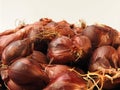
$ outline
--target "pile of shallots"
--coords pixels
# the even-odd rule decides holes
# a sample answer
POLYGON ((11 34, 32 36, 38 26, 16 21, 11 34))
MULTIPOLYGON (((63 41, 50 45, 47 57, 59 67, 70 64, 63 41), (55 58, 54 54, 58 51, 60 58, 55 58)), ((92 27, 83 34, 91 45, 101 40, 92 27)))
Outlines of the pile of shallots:
POLYGON ((80 26, 76 26, 75 24, 71 24, 64 20, 59 22, 56 22, 47 18, 43 18, 38 21, 32 24, 28 24, 20 25, 14 29, 4 31, 4 32, 0 33, 0 59, 1 59, 0 63, 1 79, 0 81, 1 85, 0 90, 57 90, 111 90, 120 89, 120 36, 118 31, 108 26, 103 24, 87 25, 82 21, 80 26))

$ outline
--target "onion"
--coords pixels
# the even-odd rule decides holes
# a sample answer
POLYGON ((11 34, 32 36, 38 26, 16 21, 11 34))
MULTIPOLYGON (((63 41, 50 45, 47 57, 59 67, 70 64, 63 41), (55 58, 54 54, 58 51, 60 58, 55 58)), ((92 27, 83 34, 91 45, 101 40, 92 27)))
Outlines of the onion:
POLYGON ((28 39, 18 40, 13 42, 8 45, 4 50, 2 54, 2 63, 7 65, 11 63, 12 61, 13 63, 13 60, 19 57, 24 57, 32 53, 32 40, 30 38, 26 38, 28 39))
POLYGON ((116 70, 119 66, 118 65, 120 61, 119 61, 117 52, 113 47, 109 46, 103 46, 98 48, 94 51, 94 52, 91 58, 90 63, 90 68, 89 66, 90 70, 91 71, 95 71, 101 69, 99 70, 103 69, 107 69, 116 68, 116 70))
POLYGON ((24 84, 24 86, 29 85, 27 86, 32 86, 36 87, 36 85, 38 89, 41 89, 45 87, 49 81, 49 79, 47 75, 42 69, 43 68, 39 66, 41 65, 39 65, 34 61, 30 61, 30 60, 26 58, 22 58, 16 61, 12 64, 11 65, 8 70, 8 74, 10 79, 16 84, 23 86, 24 84))
POLYGON ((90 53, 91 47, 92 49, 91 42, 88 37, 79 35, 75 35, 72 39, 75 49, 74 52, 75 50, 77 54, 80 59, 84 58, 82 57, 87 57, 87 54, 90 53))
POLYGON ((34 50, 32 54, 28 56, 28 58, 33 60, 40 64, 47 64, 48 62, 48 58, 47 60, 46 54, 45 56, 42 52, 36 51, 34 50))
POLYGON ((82 33, 84 33, 82 34, 86 36, 91 40, 93 48, 94 49, 101 46, 106 45, 111 45, 115 43, 114 41, 115 41, 117 35, 118 37, 118 32, 112 28, 108 26, 104 25, 100 24, 102 25, 92 25, 88 26, 84 29, 82 33))
POLYGON ((91 51, 92 47, 91 42, 88 37, 81 35, 75 35, 72 39, 72 40, 74 47, 74 52, 76 59, 74 62, 75 62, 75 66, 77 66, 86 72, 87 72, 88 69, 89 59, 91 55, 91 51))
POLYGON ((53 79, 45 89, 42 90, 87 90, 87 85, 85 80, 77 73, 73 71, 70 71, 70 70, 62 74, 57 77, 55 78, 57 79, 53 79))
POLYGON ((37 89, 41 90, 42 89, 38 87, 40 86, 34 85, 35 86, 29 85, 19 85, 14 82, 10 79, 7 83, 8 84, 6 84, 9 90, 39 90, 37 89))
MULTIPOLYGON (((83 60, 84 63, 82 66, 86 65, 86 63, 88 63, 87 58, 85 61, 84 59, 90 54, 91 50, 91 43, 88 37, 84 36, 75 35, 72 39, 65 36, 61 36, 57 38, 56 38, 50 42, 48 49, 48 51, 47 55, 50 59, 50 62, 60 64, 67 64, 73 62, 74 62, 78 63, 77 61, 81 60, 79 61, 83 60)), ((79 62, 79 63, 83 64, 83 63, 79 62)), ((83 68, 87 68, 86 66, 83 68)))
POLYGON ((48 49, 47 57, 48 56, 50 60, 50 62, 55 63, 64 64, 74 61, 75 59, 74 55, 71 53, 73 53, 72 50, 72 46, 73 44, 71 39, 65 36, 61 36, 61 37, 56 38, 50 42, 48 49))
POLYGON ((0 43, 1 41, 0 46, 0 59, 2 54, 2 53, 5 47, 9 44, 14 41, 19 40, 23 38, 23 34, 19 33, 21 32, 17 32, 15 33, 1 36, 0 39, 0 43))
POLYGON ((119 79, 120 74, 119 67, 120 67, 119 65, 120 61, 118 57, 118 53, 117 53, 116 49, 115 49, 111 46, 102 46, 98 48, 94 51, 94 52, 91 58, 89 66, 89 71, 96 72, 101 72, 97 75, 99 76, 103 76, 102 77, 104 81, 102 81, 103 85, 103 88, 110 89, 114 88, 115 87, 120 84, 120 77, 119 79))
POLYGON ((56 78, 64 73, 65 73, 73 69, 74 70, 75 70, 79 73, 83 74, 84 73, 81 69, 73 67, 72 67, 65 65, 51 64, 53 65, 48 65, 45 67, 45 71, 48 75, 51 81, 52 80, 56 78))
POLYGON ((71 27, 69 23, 64 20, 63 21, 57 22, 55 26, 55 31, 58 32, 59 35, 67 36, 71 37, 75 35, 75 34, 71 27))
POLYGON ((67 71, 71 69, 69 66, 63 65, 49 65, 45 67, 45 71, 48 75, 50 79, 51 80, 55 79, 57 77, 62 74, 67 72, 67 71))
POLYGON ((14 29, 4 30, 6 31, 0 32, 0 36, 7 35, 14 33, 25 27, 27 25, 21 25, 19 26, 14 29))

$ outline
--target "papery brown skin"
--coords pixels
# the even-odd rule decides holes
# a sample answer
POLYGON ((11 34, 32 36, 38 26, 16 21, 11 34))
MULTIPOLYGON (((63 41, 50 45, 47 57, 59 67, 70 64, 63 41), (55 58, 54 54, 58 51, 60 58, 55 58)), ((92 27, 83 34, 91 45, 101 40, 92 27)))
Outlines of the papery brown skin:
POLYGON ((75 35, 72 39, 76 52, 81 56, 78 57, 82 58, 85 57, 89 52, 90 54, 90 51, 92 47, 91 42, 88 37, 81 35, 75 35))
POLYGON ((69 23, 64 20, 63 21, 57 22, 55 26, 55 31, 58 32, 59 35, 67 36, 71 37, 75 35, 75 34, 71 27, 69 23))
POLYGON ((109 26, 105 25, 102 26, 110 31, 109 34, 110 32, 109 37, 111 38, 112 42, 112 44, 111 45, 115 48, 117 49, 119 47, 120 43, 120 35, 118 31, 118 30, 115 29, 109 26))
POLYGON ((42 26, 42 24, 40 29, 31 30, 31 31, 32 32, 28 33, 28 37, 32 37, 37 36, 36 39, 35 43, 34 41, 35 45, 35 50, 37 50, 42 51, 45 55, 47 53, 46 48, 48 48, 48 45, 50 41, 57 37, 62 36, 66 36, 70 37, 74 36, 75 33, 73 31, 70 26, 70 24, 65 21, 57 22, 55 22, 51 20, 51 21, 42 26), (43 47, 44 46, 46 47, 43 47))
MULTIPOLYGON (((94 51, 90 61, 89 67, 89 71, 93 72, 97 71, 101 71, 107 75, 107 74, 113 76, 111 75, 117 74, 116 68, 117 70, 119 67, 120 60, 119 60, 117 51, 116 50, 116 49, 111 46, 102 46, 98 48, 94 51)), ((103 88, 107 89, 111 89, 115 87, 120 84, 120 80, 119 76, 117 77, 113 80, 114 82, 112 83, 110 79, 108 79, 105 77, 103 88)))
POLYGON ((0 36, 0 43, 1 41, 0 46, 0 58, 1 60, 1 56, 3 51, 6 46, 15 41, 20 40, 21 40, 27 37, 28 32, 31 31, 32 27, 31 29, 31 26, 27 25, 29 26, 26 26, 26 27, 19 30, 14 33, 6 35, 0 36))
POLYGON ((118 32, 114 29, 106 25, 100 24, 102 25, 92 25, 88 26, 84 29, 82 33, 84 33, 82 34, 86 36, 91 40, 93 49, 94 49, 101 46, 106 45, 114 45, 115 44, 114 40, 115 42, 117 35, 118 37, 118 32))
POLYGON ((9 90, 41 90, 41 88, 39 86, 35 85, 34 86, 30 85, 19 85, 14 82, 10 79, 6 84, 8 86, 9 90))
POLYGON ((92 71, 100 70, 104 69, 108 69, 115 68, 115 69, 119 67, 118 65, 120 61, 118 57, 118 53, 117 53, 116 49, 111 46, 102 46, 98 48, 94 51, 94 52, 91 58, 90 63, 89 70, 92 71))
POLYGON ((48 75, 51 81, 52 80, 56 78, 64 73, 65 73, 71 70, 74 70, 79 73, 83 74, 84 73, 81 69, 72 67, 65 65, 51 64, 52 65, 48 65, 45 67, 45 71, 48 75))
POLYGON ((9 90, 24 90, 24 89, 15 83, 10 79, 6 84, 9 90))
POLYGON ((53 64, 51 65, 49 65, 45 67, 45 71, 48 75, 50 79, 51 80, 55 79, 55 78, 64 73, 65 73, 71 69, 69 66, 63 65, 59 65, 55 64, 57 65, 53 64))
POLYGON ((14 29, 4 30, 6 31, 0 32, 0 36, 7 35, 14 33, 25 27, 27 25, 22 25, 18 26, 14 29))
POLYGON ((46 56, 46 55, 39 51, 35 51, 35 49, 32 54, 27 57, 28 58, 35 61, 39 64, 48 64, 48 60, 46 56))
POLYGON ((71 39, 65 36, 61 36, 61 37, 56 38, 50 42, 49 46, 48 47, 48 51, 47 55, 50 60, 51 63, 64 64, 69 63, 75 60, 75 58, 72 51, 72 46, 73 44, 71 39))
POLYGON ((76 60, 74 61, 75 65, 76 66, 77 66, 83 70, 83 71, 87 72, 88 70, 89 59, 91 55, 92 50, 92 46, 91 42, 88 37, 87 37, 83 35, 75 35, 72 39, 74 47, 74 51, 76 56, 76 60))
POLYGON ((2 64, 8 65, 12 63, 14 60, 18 58, 27 56, 31 54, 32 52, 32 47, 33 41, 29 38, 25 38, 27 39, 19 40, 15 41, 9 44, 4 50, 2 54, 2 64))
POLYGON ((0 46, 0 57, 1 59, 1 55, 5 47, 12 42, 18 40, 23 39, 23 33, 22 35, 19 31, 19 33, 15 33, 7 35, 4 36, 4 35, 0 37, 0 43, 1 41, 0 46))
POLYGON ((37 86, 38 89, 42 89, 43 88, 48 84, 49 80, 49 79, 46 73, 43 71, 41 66, 37 63, 34 61, 32 61, 26 58, 22 58, 16 61, 9 67, 8 72, 9 78, 16 84, 23 86, 23 85, 25 86, 27 85, 35 87, 37 86))
POLYGON ((70 25, 70 24, 65 21, 56 22, 52 21, 50 21, 50 22, 42 26, 42 24, 40 29, 31 30, 31 32, 27 35, 30 37, 37 35, 40 37, 42 37, 43 41, 45 38, 46 40, 50 40, 50 41, 55 38, 61 36, 66 36, 71 37, 75 35, 75 34, 70 25))
MULTIPOLYGON (((55 22, 50 19, 44 18, 42 19, 38 22, 37 22, 30 26, 33 26, 33 28, 27 35, 28 38, 35 38, 34 41, 34 48, 35 50, 43 52, 45 55, 47 52, 48 44, 51 39, 52 35, 46 35, 49 37, 44 36, 47 34, 43 33, 47 31, 46 28, 49 27, 47 28, 51 27, 51 23, 53 22, 53 23, 55 22)), ((51 32, 47 32, 48 34, 51 32)))
POLYGON ((52 80, 47 87, 42 90, 87 90, 87 83, 86 82, 80 75, 73 71, 68 71, 60 75, 55 79, 52 80))
POLYGON ((25 27, 21 28, 19 29, 21 30, 16 30, 14 34, 13 32, 12 34, 13 30, 11 30, 7 32, 3 33, 5 35, 0 36, 0 43, 1 41, 0 46, 0 58, 1 60, 1 56, 2 52, 6 46, 10 44, 12 42, 17 41, 15 40, 20 40, 25 38, 29 36, 27 35, 33 30, 37 30, 35 29, 42 30, 40 29, 44 26, 42 25, 45 25, 50 22, 51 22, 51 19, 44 18, 39 21, 32 24, 26 25, 25 27))

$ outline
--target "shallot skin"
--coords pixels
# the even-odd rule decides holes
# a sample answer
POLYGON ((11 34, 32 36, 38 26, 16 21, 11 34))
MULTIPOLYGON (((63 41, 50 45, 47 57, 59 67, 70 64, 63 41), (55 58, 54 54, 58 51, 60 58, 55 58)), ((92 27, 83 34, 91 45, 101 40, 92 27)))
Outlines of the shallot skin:
POLYGON ((18 40, 23 39, 23 34, 18 33, 14 33, 12 34, 4 35, 0 37, 0 43, 1 41, 0 46, 0 59, 2 54, 2 53, 5 47, 10 44, 10 43, 15 41, 18 40))
POLYGON ((92 48, 95 49, 98 47, 106 45, 113 45, 114 46, 116 42, 117 45, 118 41, 117 43, 118 34, 117 30, 114 29, 106 25, 100 24, 102 25, 92 25, 88 26, 83 30, 82 34, 86 36, 91 40, 92 44, 92 48))
POLYGON ((47 55, 50 60, 52 63, 65 64, 71 62, 75 60, 75 58, 72 51, 72 47, 73 43, 72 43, 71 39, 65 36, 61 36, 61 37, 56 38, 50 42, 48 49, 48 51, 47 55))
POLYGON ((18 26, 14 29, 4 30, 6 31, 0 32, 0 36, 7 35, 14 33, 18 31, 28 25, 20 25, 18 26))
POLYGON ((85 60, 85 58, 87 58, 91 52, 92 46, 91 42, 87 36, 81 35, 75 35, 72 39, 73 44, 74 48, 74 52, 76 53, 76 58, 79 60, 77 61, 81 60, 85 60))
POLYGON ((87 85, 85 80, 76 73, 73 71, 69 71, 67 72, 66 72, 61 75, 60 75, 55 79, 51 81, 47 87, 42 90, 87 90, 87 85))
POLYGON ((107 90, 112 89, 113 89, 118 86, 119 86, 120 82, 120 77, 119 79, 120 74, 118 73, 120 73, 118 69, 120 67, 119 65, 120 61, 118 57, 118 53, 117 53, 116 49, 111 46, 102 46, 98 48, 94 51, 90 61, 89 67, 89 71, 94 72, 100 71, 101 72, 106 75, 103 76, 104 80, 102 83, 103 83, 103 89, 109 89, 107 90), (109 75, 111 78, 111 79, 108 77, 109 75), (112 82, 111 80, 112 78, 112 82))
POLYGON ((55 31, 58 32, 59 35, 71 37, 75 35, 75 34, 71 27, 69 23, 64 20, 63 21, 57 22, 55 26, 55 31))
POLYGON ((117 53, 116 49, 111 46, 102 46, 98 48, 94 51, 94 52, 91 58, 90 62, 89 66, 90 64, 89 69, 91 71, 93 71, 105 69, 110 69, 111 67, 114 68, 118 68, 119 66, 118 65, 120 61, 118 57, 118 53, 117 53))
POLYGON ((75 35, 72 39, 74 46, 77 48, 78 54, 80 50, 83 50, 84 53, 89 53, 89 52, 92 47, 91 42, 88 37, 87 37, 83 35, 75 35))
POLYGON ((39 64, 48 64, 48 59, 46 55, 39 51, 35 51, 34 49, 33 53, 32 53, 28 56, 26 57, 32 60, 37 62, 39 64))
POLYGON ((29 85, 25 85, 21 86, 23 85, 19 85, 14 82, 10 79, 6 84, 7 85, 9 90, 43 90, 38 87, 40 86, 35 86, 34 84, 34 86, 27 84, 29 85))
POLYGON ((87 36, 81 35, 74 35, 76 36, 72 37, 72 41, 74 46, 74 51, 76 59, 74 62, 75 64, 75 66, 77 66, 86 72, 88 71, 87 68, 88 70, 89 59, 91 55, 92 49, 92 45, 90 40, 87 36))
POLYGON ((55 78, 64 73, 65 73, 71 69, 69 66, 64 65, 52 64, 53 65, 49 65, 45 67, 45 71, 50 79, 51 80, 55 79, 55 78))
POLYGON ((32 40, 29 38, 25 38, 27 39, 19 40, 15 41, 9 44, 4 50, 2 54, 2 63, 6 65, 9 65, 12 61, 13 63, 13 60, 20 57, 24 57, 30 55, 32 52, 32 40))
POLYGON ((9 67, 8 71, 8 75, 11 80, 15 83, 22 86, 26 86, 27 85, 35 87, 37 86, 38 89, 41 89, 45 87, 49 81, 49 79, 46 73, 43 71, 41 66, 39 65, 34 61, 30 61, 30 60, 26 58, 22 58, 16 61, 9 67))

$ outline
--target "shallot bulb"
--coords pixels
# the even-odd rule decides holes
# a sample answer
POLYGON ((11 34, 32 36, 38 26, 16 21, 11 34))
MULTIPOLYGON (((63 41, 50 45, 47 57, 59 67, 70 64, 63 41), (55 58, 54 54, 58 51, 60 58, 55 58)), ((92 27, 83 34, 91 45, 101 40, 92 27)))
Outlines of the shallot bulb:
POLYGON ((80 68, 86 72, 88 68, 89 61, 90 55, 91 57, 92 46, 91 42, 88 37, 87 37, 83 35, 75 35, 72 39, 74 47, 74 53, 76 58, 75 62, 75 66, 79 66, 79 68, 80 68))
MULTIPOLYGON (((63 64, 67 64, 72 62, 76 62, 80 60, 80 61, 83 60, 83 62, 89 62, 86 60, 88 59, 84 60, 86 56, 87 58, 91 51, 91 43, 88 37, 84 36, 75 35, 73 38, 70 38, 65 36, 61 36, 57 38, 56 38, 50 42, 48 49, 48 53, 47 54, 50 60, 50 62, 54 63, 63 64)), ((84 64, 83 66, 85 66, 84 64)), ((87 68, 86 66, 85 68, 87 68)))
POLYGON ((27 57, 28 58, 35 61, 39 64, 47 64, 48 62, 47 56, 45 55, 41 52, 40 51, 36 51, 34 50, 32 54, 27 57))
POLYGON ((119 66, 118 65, 120 61, 118 58, 118 54, 116 50, 111 46, 102 46, 98 48, 94 51, 94 52, 92 56, 90 61, 90 65, 89 70, 92 71, 100 70, 105 69, 109 69, 113 68, 117 69, 119 66))
POLYGON ((76 57, 79 57, 81 59, 85 57, 87 57, 88 53, 90 53, 92 46, 91 47, 91 42, 88 37, 80 35, 75 35, 72 39, 74 47, 75 47, 75 50, 73 50, 77 52, 75 53, 79 56, 76 57))
POLYGON ((117 53, 116 49, 111 46, 102 46, 98 48, 94 51, 90 61, 89 67, 89 71, 94 72, 101 72, 98 76, 102 76, 103 80, 105 80, 101 83, 103 83, 103 88, 110 89, 111 87, 111 89, 115 87, 120 84, 120 80, 119 76, 120 78, 120 73, 119 69, 120 61, 118 57, 118 53, 117 53), (101 74, 102 72, 102 75, 101 74))
POLYGON ((2 51, 3 53, 4 48, 12 42, 14 42, 14 41, 23 39, 23 35, 19 30, 18 32, 6 35, 1 36, 0 39, 0 43, 1 41, 0 46, 0 58, 1 60, 2 51))
POLYGON ((61 37, 56 38, 50 42, 48 49, 48 51, 47 55, 50 60, 51 63, 55 63, 64 64, 74 61, 75 59, 74 55, 72 51, 72 46, 73 44, 71 39, 65 36, 61 36, 61 37))
POLYGON ((26 85, 19 85, 14 82, 10 79, 6 84, 8 88, 8 90, 41 90, 38 86, 28 85, 30 84, 26 85))
POLYGON ((14 32, 10 30, 10 31, 3 33, 5 35, 1 35, 0 38, 0 43, 1 41, 0 46, 0 58, 1 60, 1 55, 5 47, 11 43, 12 42, 17 41, 15 40, 20 40, 25 38, 28 37, 28 36, 31 31, 35 31, 36 29, 40 31, 43 26, 44 25, 45 25, 50 22, 51 22, 51 19, 42 19, 38 22, 36 22, 32 24, 27 25, 24 27, 18 28, 17 31, 16 29, 14 33, 11 32, 14 32))
MULTIPOLYGON (((11 65, 8 70, 8 75, 9 77, 14 83, 24 87, 28 86, 31 87, 38 88, 36 89, 32 89, 33 90, 37 90, 37 89, 39 90, 43 89, 48 83, 49 81, 49 79, 47 75, 44 71, 41 66, 36 63, 36 62, 32 60, 32 61, 26 58, 23 58, 19 59, 13 63, 11 65)), ((32 90, 30 89, 24 89, 27 90, 32 90)))
POLYGON ((48 75, 50 79, 51 80, 55 79, 55 78, 64 73, 65 73, 71 69, 69 66, 63 65, 57 65, 51 64, 53 65, 49 65, 45 67, 45 71, 48 75))
POLYGON ((42 90, 87 90, 87 84, 85 80, 77 73, 73 71, 69 71, 71 70, 67 71, 64 73, 59 75, 59 76, 52 80, 51 81, 47 87, 42 90))
POLYGON ((112 28, 108 26, 104 25, 100 24, 102 25, 92 25, 88 26, 84 29, 82 33, 84 33, 82 34, 86 36, 91 40, 93 48, 94 49, 101 46, 106 45, 111 45, 115 43, 116 42, 114 42, 117 36, 118 36, 118 32, 112 28))
POLYGON ((2 54, 2 62, 3 64, 7 64, 7 65, 11 63, 12 61, 13 63, 13 60, 20 57, 24 57, 31 54, 32 52, 32 40, 29 38, 25 38, 27 39, 19 40, 15 41, 9 44, 4 50, 2 54))
POLYGON ((55 26, 55 31, 58 32, 59 35, 67 36, 71 37, 75 35, 74 31, 72 30, 71 25, 67 22, 63 20, 64 21, 57 22, 55 26))
POLYGON ((51 81, 52 80, 56 78, 64 73, 69 72, 67 71, 73 70, 77 72, 78 73, 84 74, 82 73, 84 73, 81 69, 73 67, 72 67, 65 65, 52 64, 50 65, 45 66, 45 71, 48 75, 51 81))
POLYGON ((20 25, 14 29, 4 30, 6 31, 0 32, 0 36, 7 35, 14 33, 25 27, 27 25, 20 25))

